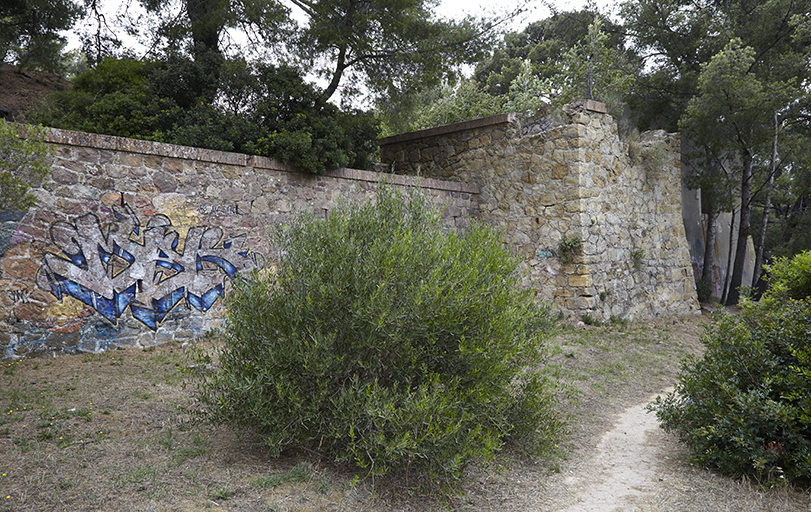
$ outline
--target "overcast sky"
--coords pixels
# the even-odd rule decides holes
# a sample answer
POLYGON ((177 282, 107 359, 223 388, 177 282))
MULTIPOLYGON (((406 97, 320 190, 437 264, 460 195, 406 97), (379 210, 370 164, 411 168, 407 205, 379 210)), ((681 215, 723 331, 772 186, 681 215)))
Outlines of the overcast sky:
MULTIPOLYGON (((467 14, 475 16, 494 11, 505 11, 513 8, 518 3, 512 0, 441 0, 437 10, 440 15, 452 18, 458 18, 467 14)), ((529 0, 526 13, 518 18, 510 28, 514 31, 519 31, 532 22, 546 18, 551 14, 551 10, 547 6, 551 4, 556 9, 560 11, 571 11, 583 9, 590 1, 584 0, 529 0)), ((611 14, 619 0, 595 0, 591 1, 601 13, 611 14)))

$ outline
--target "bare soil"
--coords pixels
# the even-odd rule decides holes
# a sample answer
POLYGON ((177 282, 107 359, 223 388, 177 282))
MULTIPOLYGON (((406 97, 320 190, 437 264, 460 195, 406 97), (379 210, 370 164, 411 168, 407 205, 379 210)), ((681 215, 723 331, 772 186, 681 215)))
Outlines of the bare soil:
POLYGON ((38 106, 40 102, 48 92, 68 89, 73 85, 68 81, 51 73, 28 70, 19 70, 14 66, 4 63, 0 63, 0 117, 11 121, 24 122, 26 112, 38 106))
POLYGON ((353 480, 356 474, 306 454, 272 459, 249 435, 227 427, 213 429, 188 425, 184 410, 194 399, 183 385, 181 369, 190 363, 186 351, 173 344, 151 349, 3 361, 0 378, 0 511, 87 510, 189 511, 200 510, 258 511, 571 511, 810 511, 811 499, 806 491, 760 488, 756 482, 734 481, 689 464, 685 449, 676 439, 660 430, 653 416, 644 412, 644 405, 676 381, 682 358, 701 352, 701 318, 688 318, 618 326, 565 328, 550 341, 550 358, 545 371, 562 386, 561 408, 570 415, 571 435, 561 441, 555 452, 542 459, 521 459, 506 452, 494 463, 472 465, 465 484, 455 492, 421 492, 398 481, 353 480))

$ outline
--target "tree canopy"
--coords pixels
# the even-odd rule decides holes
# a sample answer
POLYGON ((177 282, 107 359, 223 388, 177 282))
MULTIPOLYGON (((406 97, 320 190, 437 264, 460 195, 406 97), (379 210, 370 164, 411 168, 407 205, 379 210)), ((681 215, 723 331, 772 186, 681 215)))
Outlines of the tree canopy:
MULTIPOLYGON (((780 134, 779 126, 775 127, 775 116, 790 124, 789 115, 802 100, 809 75, 809 33, 807 25, 811 12, 808 2, 796 0, 777 0, 759 1, 671 0, 664 2, 649 0, 631 0, 622 5, 626 27, 638 51, 646 56, 649 71, 640 76, 629 103, 641 128, 679 129, 698 146, 698 151, 684 154, 687 166, 707 175, 705 182, 718 174, 718 161, 727 161, 727 169, 737 177, 741 219, 738 228, 738 247, 730 284, 729 303, 738 302, 738 288, 742 283, 743 266, 754 196, 760 191, 766 195, 770 181, 755 174, 759 162, 768 162, 783 144, 773 147, 774 133, 780 134)), ((718 202, 726 202, 712 187, 707 187, 709 212, 718 211, 718 202)), ((716 229, 710 222, 708 230, 716 229)), ((705 260, 705 267, 713 263, 705 260)))
POLYGON ((60 32, 70 28, 83 12, 83 8, 72 0, 4 0, 0 5, 0 59, 12 58, 20 67, 30 67, 50 72, 58 71, 61 54, 66 43, 66 39, 60 32))
POLYGON ((326 101, 318 88, 306 83, 298 70, 292 67, 267 64, 251 65, 240 59, 223 60, 215 74, 222 77, 214 81, 210 69, 221 61, 217 58, 196 60, 176 54, 162 60, 146 61, 107 58, 93 69, 76 77, 73 90, 52 94, 48 107, 30 116, 35 120, 53 127, 107 134, 221 150, 263 155, 294 163, 304 171, 323 173, 326 169, 345 166, 366 169, 370 155, 374 152, 377 129, 370 115, 340 109, 326 101))

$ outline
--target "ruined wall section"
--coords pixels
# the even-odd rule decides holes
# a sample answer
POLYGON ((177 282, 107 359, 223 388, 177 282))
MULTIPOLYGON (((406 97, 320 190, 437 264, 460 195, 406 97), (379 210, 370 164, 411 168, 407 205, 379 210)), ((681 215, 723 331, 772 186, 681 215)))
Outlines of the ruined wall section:
POLYGON ((612 317, 642 319, 665 315, 699 312, 681 217, 679 143, 678 135, 648 134, 629 145, 618 138, 616 123, 600 103, 586 102, 567 108, 561 120, 545 117, 522 120, 512 114, 397 136, 381 140, 381 161, 395 166, 396 172, 419 172, 424 176, 475 184, 479 187, 478 206, 481 218, 504 230, 506 242, 524 259, 525 286, 571 316, 589 315, 604 322, 612 317), (564 237, 582 240, 582 249, 568 259, 559 249, 564 237))
POLYGON ((0 357, 15 357, 38 351, 97 351, 120 346, 146 346, 173 340, 186 340, 222 323, 223 299, 234 276, 262 266, 269 256, 268 228, 285 221, 293 209, 314 211, 318 215, 327 215, 340 199, 366 199, 373 196, 381 176, 395 187, 409 187, 419 182, 436 204, 443 206, 447 224, 465 226, 470 216, 476 216, 475 186, 341 168, 322 176, 305 174, 271 159, 100 135, 54 130, 50 139, 57 149, 50 179, 37 191, 38 205, 27 212, 0 212, 0 357))

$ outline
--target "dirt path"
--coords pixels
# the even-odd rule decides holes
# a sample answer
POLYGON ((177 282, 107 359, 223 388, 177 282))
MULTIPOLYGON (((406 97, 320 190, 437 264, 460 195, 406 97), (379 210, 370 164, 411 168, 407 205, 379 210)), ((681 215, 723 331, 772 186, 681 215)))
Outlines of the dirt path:
POLYGON ((658 433, 659 427, 655 414, 646 412, 644 407, 658 395, 665 394, 673 389, 652 395, 643 402, 627 409, 619 417, 611 430, 605 433, 599 442, 592 457, 581 464, 577 469, 564 476, 562 483, 569 497, 569 502, 574 503, 561 511, 566 512, 604 512, 642 510, 633 503, 645 503, 661 492, 662 479, 657 472, 657 467, 665 461, 665 453, 655 440, 654 434, 658 433))

